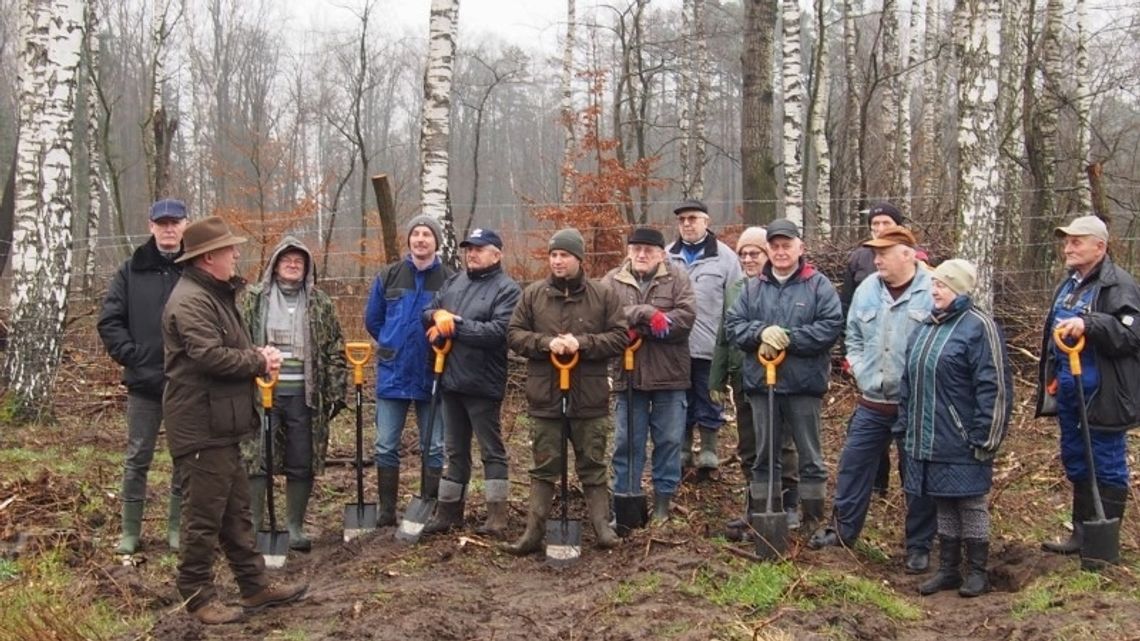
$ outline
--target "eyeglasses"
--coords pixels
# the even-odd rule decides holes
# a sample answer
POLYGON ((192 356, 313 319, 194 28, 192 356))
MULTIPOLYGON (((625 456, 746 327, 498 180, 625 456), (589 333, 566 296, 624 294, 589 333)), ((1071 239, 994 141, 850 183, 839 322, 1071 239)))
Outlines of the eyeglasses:
POLYGON ((758 259, 764 255, 765 255, 763 251, 755 250, 757 251, 745 251, 739 253, 740 258, 745 259, 758 259))
POLYGON ((686 215, 678 216, 677 220, 680 224, 684 225, 689 224, 694 224, 697 222, 708 218, 708 216, 703 214, 696 214, 692 215, 686 215))
POLYGON ((278 261, 280 265, 291 266, 296 266, 303 267, 305 264, 305 259, 298 257, 296 258, 282 258, 278 261))

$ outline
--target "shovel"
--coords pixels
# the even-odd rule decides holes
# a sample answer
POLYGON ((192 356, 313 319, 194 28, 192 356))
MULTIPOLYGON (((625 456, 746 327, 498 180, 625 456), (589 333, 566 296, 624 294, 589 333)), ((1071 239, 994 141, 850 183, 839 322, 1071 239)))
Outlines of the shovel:
POLYGON ((627 484, 628 494, 614 494, 614 509, 618 534, 623 537, 629 536, 633 530, 642 527, 647 523, 648 511, 646 496, 640 490, 640 480, 634 472, 634 462, 633 423, 634 419, 633 402, 633 383, 634 355, 643 343, 640 337, 625 349, 623 363, 627 381, 626 388, 626 403, 627 407, 626 420, 626 446, 627 484))
POLYGON ((776 375, 777 367, 786 358, 786 351, 781 351, 774 359, 767 359, 758 352, 757 359, 765 367, 766 381, 768 392, 768 424, 767 435, 768 473, 767 492, 764 513, 749 513, 749 524, 756 534, 756 555, 763 560, 774 560, 780 558, 787 549, 787 515, 783 510, 775 511, 773 503, 775 477, 774 466, 774 450, 775 446, 774 427, 774 389, 777 379, 776 375))
POLYGON ((378 518, 377 505, 373 503, 365 503, 363 496, 363 415, 362 387, 364 376, 363 367, 371 356, 371 344, 367 342, 350 342, 345 345, 346 358, 353 366, 353 373, 355 389, 356 427, 356 442, 355 461, 357 501, 345 505, 344 516, 343 541, 347 542, 376 529, 378 518))
POLYGON ((445 365, 446 357, 453 345, 449 338, 442 347, 432 346, 435 356, 433 369, 434 373, 426 430, 420 425, 421 433, 426 434, 426 438, 421 437, 421 472, 420 495, 416 496, 408 506, 395 533, 396 540, 402 543, 411 544, 417 543, 434 510, 436 501, 424 495, 424 491, 427 485, 427 473, 432 433, 439 404, 439 385, 445 365))
POLYGON ((1078 395, 1080 426, 1086 462, 1089 469, 1095 520, 1084 522, 1084 531, 1080 552, 1082 570, 1099 570, 1111 564, 1120 564, 1120 519, 1116 518, 1110 519, 1106 518, 1098 484, 1082 380, 1080 354, 1086 344, 1084 336, 1079 337, 1074 346, 1067 345, 1061 335, 1061 330, 1054 333, 1054 340, 1059 349, 1068 356, 1071 372, 1075 380, 1078 395))
POLYGON ((575 352, 569 362, 563 363, 554 352, 550 356, 552 363, 559 373, 559 387, 561 391, 561 411, 562 423, 561 446, 561 518, 557 520, 548 520, 546 524, 546 563, 553 567, 564 567, 576 563, 581 555, 581 525, 579 521, 570 521, 568 514, 569 493, 568 480, 568 445, 571 430, 568 412, 571 370, 579 363, 580 354, 575 352))
POLYGON ((256 382, 261 391, 261 396, 263 411, 262 426, 264 461, 267 479, 266 486, 266 503, 268 511, 268 529, 257 532, 256 547, 262 553, 266 568, 276 569, 284 566, 289 548, 289 536, 287 531, 277 531, 273 491, 274 485, 273 452, 273 438, 270 415, 273 404, 273 391, 277 382, 277 373, 273 372, 269 378, 256 377, 256 382))

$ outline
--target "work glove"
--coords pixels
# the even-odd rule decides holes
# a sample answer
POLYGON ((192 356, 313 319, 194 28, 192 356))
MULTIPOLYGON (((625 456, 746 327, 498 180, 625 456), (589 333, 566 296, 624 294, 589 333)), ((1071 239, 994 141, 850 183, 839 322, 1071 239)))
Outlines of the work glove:
POLYGON ((776 352, 782 351, 786 349, 790 343, 790 337, 788 333, 785 329, 775 325, 773 325, 764 329, 761 333, 761 339, 764 344, 769 345, 774 348, 776 352))
POLYGON ((759 352, 762 357, 768 360, 773 360, 778 356, 781 350, 774 348, 766 343, 762 343, 759 348, 759 352))
POLYGON ((443 347, 448 339, 439 328, 437 325, 434 325, 426 331, 427 338, 430 344, 436 347, 443 347))
POLYGON ((332 403, 328 412, 328 419, 330 422, 336 418, 348 405, 342 400, 337 400, 332 403))
POLYGON ((672 321, 664 312, 657 310, 652 315, 649 322, 650 328, 653 336, 658 339, 662 339, 668 336, 671 327, 672 321))
POLYGON ((848 358, 844 358, 841 365, 841 371, 846 375, 853 376, 852 370, 852 366, 848 358))
POLYGON ((718 389, 714 390, 709 390, 709 398, 714 404, 723 406, 727 397, 726 391, 722 389, 718 389))
POLYGON ((627 331, 627 338, 630 345, 632 345, 637 342, 640 338, 640 333, 636 329, 630 328, 627 331))
POLYGON ((434 328, 438 328, 440 334, 445 337, 449 338, 455 335, 455 324, 457 317, 445 310, 440 309, 435 311, 432 315, 432 319, 434 323, 434 328))

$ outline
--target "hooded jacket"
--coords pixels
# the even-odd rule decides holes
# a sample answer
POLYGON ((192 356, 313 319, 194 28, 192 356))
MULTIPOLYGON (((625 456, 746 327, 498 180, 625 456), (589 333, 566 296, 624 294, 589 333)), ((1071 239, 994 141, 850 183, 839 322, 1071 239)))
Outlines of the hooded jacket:
POLYGON ((706 239, 704 253, 690 264, 686 264, 682 251, 683 241, 679 239, 668 249, 668 259, 677 267, 687 272, 695 297, 697 315, 689 339, 690 357, 710 360, 714 357, 717 335, 723 320, 726 292, 743 274, 737 255, 710 230, 706 239))

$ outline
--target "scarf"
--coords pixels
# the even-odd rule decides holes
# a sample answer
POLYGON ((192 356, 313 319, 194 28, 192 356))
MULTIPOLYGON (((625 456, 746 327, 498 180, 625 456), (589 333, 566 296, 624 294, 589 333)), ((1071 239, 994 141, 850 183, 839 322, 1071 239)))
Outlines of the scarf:
POLYGON ((306 360, 307 295, 302 283, 288 284, 272 278, 267 298, 268 304, 266 323, 266 343, 277 345, 287 345, 291 346, 292 357, 302 361, 306 360), (290 313, 290 300, 294 303, 294 311, 290 313))

